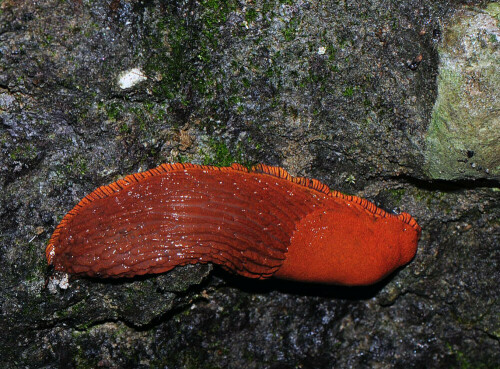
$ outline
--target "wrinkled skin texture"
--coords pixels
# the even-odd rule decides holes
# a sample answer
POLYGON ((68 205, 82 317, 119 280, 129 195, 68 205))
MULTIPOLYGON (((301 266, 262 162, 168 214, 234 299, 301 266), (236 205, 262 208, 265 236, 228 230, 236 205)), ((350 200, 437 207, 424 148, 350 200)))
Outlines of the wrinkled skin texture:
POLYGON ((415 220, 405 212, 397 216, 389 214, 363 199, 329 191, 327 187, 318 181, 291 177, 284 169, 259 165, 250 172, 238 164, 226 168, 204 167, 187 164, 161 165, 148 172, 131 175, 122 180, 99 188, 86 197, 66 215, 54 232, 46 251, 48 261, 56 270, 73 274, 102 277, 132 277, 137 275, 166 272, 180 265, 212 262, 241 275, 254 278, 280 277, 297 281, 349 285, 365 285, 377 282, 414 258, 421 229, 415 220))

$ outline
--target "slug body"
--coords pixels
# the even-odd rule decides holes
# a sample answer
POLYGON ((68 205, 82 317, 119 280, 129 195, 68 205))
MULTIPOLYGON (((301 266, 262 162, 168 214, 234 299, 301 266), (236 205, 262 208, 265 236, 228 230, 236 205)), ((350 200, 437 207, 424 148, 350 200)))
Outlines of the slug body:
POLYGON ((47 262, 57 270, 73 274, 102 277, 132 277, 136 275, 167 272, 177 266, 198 263, 215 263, 230 271, 252 278, 276 277, 301 281, 349 285, 363 285, 375 283, 414 258, 421 229, 409 214, 392 215, 359 197, 344 195, 315 180, 293 177, 281 168, 259 165, 249 170, 238 164, 223 168, 185 164, 164 164, 150 171, 130 175, 107 186, 100 187, 80 201, 63 219, 54 232, 46 249, 47 262))

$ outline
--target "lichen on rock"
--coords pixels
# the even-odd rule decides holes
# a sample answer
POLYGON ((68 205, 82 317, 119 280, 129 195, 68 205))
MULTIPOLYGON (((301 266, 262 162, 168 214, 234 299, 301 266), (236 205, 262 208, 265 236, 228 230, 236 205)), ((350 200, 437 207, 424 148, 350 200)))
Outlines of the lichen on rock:
MULTIPOLYGON (((427 137, 426 162, 428 174, 435 179, 500 178, 500 31, 498 19, 485 11, 463 10, 458 12, 448 20, 439 50, 440 61, 438 81, 438 94, 434 107, 427 137)), ((494 14, 495 6, 489 6, 489 12, 494 14)))

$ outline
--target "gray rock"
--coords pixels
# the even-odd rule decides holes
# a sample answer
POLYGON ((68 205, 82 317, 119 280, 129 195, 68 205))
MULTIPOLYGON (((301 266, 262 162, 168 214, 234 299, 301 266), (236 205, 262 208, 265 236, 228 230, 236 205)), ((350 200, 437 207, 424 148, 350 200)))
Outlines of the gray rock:
MULTIPOLYGON (((18 1, 4 0, 0 5, 0 315, 0 366, 4 368, 108 367, 347 368, 497 367, 500 362, 499 281, 499 196, 494 147, 483 146, 493 128, 477 117, 463 130, 452 120, 444 131, 443 103, 464 117, 452 99, 460 90, 450 91, 439 72, 451 64, 439 63, 445 53, 456 62, 451 35, 459 33, 464 41, 482 40, 481 50, 496 56, 498 43, 490 38, 493 22, 499 20, 497 3, 468 1, 467 7, 446 1, 349 1, 329 2, 276 0, 236 1, 18 1), (234 161, 249 165, 259 162, 285 167, 290 173, 319 179, 334 189, 363 196, 386 209, 412 213, 424 230, 414 262, 375 286, 360 288, 309 285, 273 280, 259 282, 239 278, 207 265, 184 266, 162 276, 148 276, 127 280, 67 279, 61 274, 48 277, 44 249, 58 221, 87 193, 124 175, 174 161, 227 165, 234 161), (140 77, 125 85, 122 78, 132 71, 140 77), (460 28, 468 18, 484 22, 460 28), (464 137, 475 146, 459 146, 464 137)), ((495 61, 477 53, 474 61, 484 72, 474 90, 492 92, 464 98, 464 105, 495 106, 495 61)), ((490 110, 489 121, 498 113, 490 110)))

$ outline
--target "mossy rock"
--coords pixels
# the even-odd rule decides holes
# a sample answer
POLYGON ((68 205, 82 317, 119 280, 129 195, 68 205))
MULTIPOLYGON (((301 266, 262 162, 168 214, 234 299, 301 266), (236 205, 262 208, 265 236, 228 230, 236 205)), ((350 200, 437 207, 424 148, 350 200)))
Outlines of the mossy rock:
POLYGON ((438 81, 438 94, 432 115, 427 138, 426 158, 428 175, 435 179, 453 180, 457 179, 500 178, 500 32, 497 19, 486 12, 465 10, 456 14, 448 23, 443 34, 443 39, 439 49, 440 61, 438 81))

